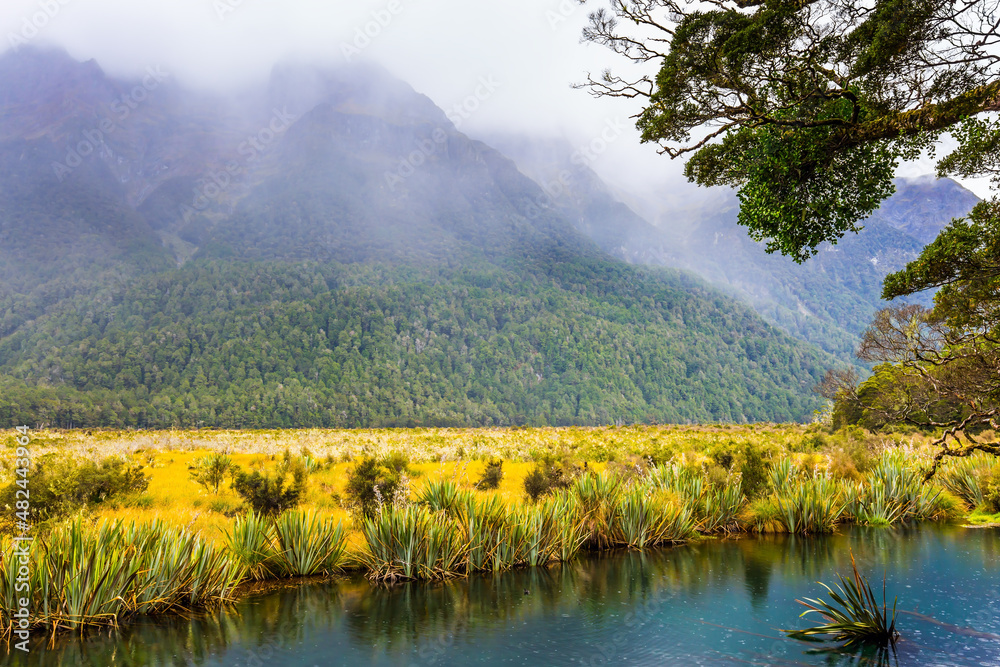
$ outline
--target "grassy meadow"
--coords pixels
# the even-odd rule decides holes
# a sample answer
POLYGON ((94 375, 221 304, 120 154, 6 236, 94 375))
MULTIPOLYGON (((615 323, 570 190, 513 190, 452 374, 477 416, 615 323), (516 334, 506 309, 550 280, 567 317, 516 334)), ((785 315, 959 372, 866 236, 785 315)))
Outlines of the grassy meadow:
MULTIPOLYGON (((738 533, 825 533, 847 522, 878 526, 926 520, 959 520, 985 526, 998 521, 993 495, 1000 492, 1000 469, 992 458, 979 456, 951 462, 927 485, 922 474, 933 453, 930 436, 918 434, 873 434, 857 429, 832 433, 821 425, 733 425, 558 428, 221 431, 32 431, 28 445, 35 521, 30 572, 33 624, 52 631, 117 624, 136 614, 165 613, 231 600, 247 582, 359 570, 374 580, 434 579, 569 561, 582 551, 670 545, 738 533), (276 511, 249 511, 248 488, 263 496, 278 494, 270 480, 291 480, 294 468, 299 491, 276 511), (228 467, 213 486, 193 479, 208 460, 224 460, 228 467), (106 480, 125 480, 120 489, 106 480)), ((0 569, 0 628, 12 633, 18 575, 25 575, 12 541, 18 434, 11 430, 2 441, 0 524, 6 531, 0 569)))

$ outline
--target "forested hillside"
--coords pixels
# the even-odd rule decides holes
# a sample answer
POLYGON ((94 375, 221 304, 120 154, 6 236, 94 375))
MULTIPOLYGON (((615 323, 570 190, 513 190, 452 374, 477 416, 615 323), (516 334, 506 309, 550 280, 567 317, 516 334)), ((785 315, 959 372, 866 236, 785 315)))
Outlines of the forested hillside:
POLYGON ((0 419, 39 418, 62 424, 271 426, 458 425, 779 420, 801 420, 815 405, 807 390, 818 380, 818 358, 781 337, 747 310, 680 276, 646 276, 610 262, 566 264, 547 275, 523 275, 486 266, 433 273, 353 266, 199 261, 136 283, 116 293, 111 304, 88 299, 70 304, 0 343, 0 365, 6 376, 45 386, 73 388, 74 392, 42 391, 7 382, 0 419))
POLYGON ((266 87, 244 95, 235 120, 226 101, 210 104, 164 82, 69 172, 55 169, 131 86, 108 78, 92 64, 73 63, 65 54, 27 52, 0 60, 0 81, 10 81, 0 155, 0 420, 67 426, 215 426, 240 427, 539 424, 787 420, 808 420, 819 401, 811 391, 828 364, 825 355, 774 330, 749 309, 693 278, 673 271, 629 266, 605 254, 556 210, 538 206, 543 191, 500 152, 459 132, 429 100, 380 71, 279 68, 266 87), (40 93, 10 69, 32 71, 40 93), (267 138, 250 160, 243 149, 267 138))
POLYGON ((684 208, 646 206, 644 212, 652 223, 621 201, 620 197, 586 165, 572 159, 572 148, 560 142, 497 136, 495 143, 512 157, 524 172, 541 183, 555 184, 547 200, 583 233, 612 255, 633 263, 687 269, 746 302, 773 325, 838 357, 844 363, 853 363, 855 349, 874 312, 885 305, 880 298, 884 276, 903 267, 954 218, 967 215, 979 198, 950 179, 896 179, 896 192, 864 224, 863 232, 848 235, 835 246, 826 243, 817 255, 801 264, 779 254, 766 254, 763 243, 754 242, 737 222, 738 202, 734 193, 721 191, 711 200, 684 208))

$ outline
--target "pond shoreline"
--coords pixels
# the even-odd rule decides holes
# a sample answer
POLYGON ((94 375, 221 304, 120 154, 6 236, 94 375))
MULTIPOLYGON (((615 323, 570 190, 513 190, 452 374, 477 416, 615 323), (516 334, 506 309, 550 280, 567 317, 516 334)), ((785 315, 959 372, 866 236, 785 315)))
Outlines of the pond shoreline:
POLYGON ((144 617, 120 628, 36 638, 30 659, 10 661, 16 667, 51 667, 67 664, 95 667, 111 664, 244 665, 250 655, 274 667, 326 664, 334 654, 340 667, 451 664, 515 665, 698 664, 738 661, 754 664, 851 665, 849 653, 836 659, 809 653, 811 646, 782 636, 774 629, 800 626, 795 598, 825 594, 816 581, 833 581, 837 573, 849 572, 852 553, 862 571, 888 577, 890 607, 898 594, 901 622, 900 664, 995 665, 1000 615, 987 603, 1000 593, 1000 567, 992 556, 1000 547, 998 531, 968 531, 957 525, 924 523, 887 529, 843 525, 836 533, 816 536, 742 534, 695 541, 683 548, 584 552, 575 561, 555 567, 520 568, 501 573, 484 572, 442 581, 413 581, 392 585, 369 581, 357 569, 332 577, 278 580, 239 588, 239 599, 222 607, 180 616, 144 617))

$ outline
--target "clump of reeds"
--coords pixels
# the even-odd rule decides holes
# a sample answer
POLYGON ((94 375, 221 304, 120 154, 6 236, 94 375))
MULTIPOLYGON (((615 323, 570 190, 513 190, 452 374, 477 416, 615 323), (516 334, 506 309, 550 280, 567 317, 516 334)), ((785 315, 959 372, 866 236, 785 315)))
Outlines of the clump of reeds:
POLYGON ((854 558, 851 553, 853 576, 850 580, 839 574, 840 583, 837 592, 825 584, 820 583, 828 592, 833 602, 817 599, 796 600, 808 609, 800 617, 815 613, 824 619, 825 623, 801 630, 785 631, 789 637, 810 641, 828 641, 841 642, 844 647, 862 644, 894 648, 899 635, 895 628, 896 614, 896 599, 890 615, 886 600, 885 580, 883 586, 882 603, 880 607, 868 580, 859 573, 854 558))
POLYGON ((925 482, 920 471, 906 461, 901 451, 885 452, 861 482, 846 489, 849 511, 859 523, 877 526, 887 526, 895 523, 942 518, 952 511, 951 503, 938 485, 925 482))
POLYGON ((616 547, 641 548, 654 545, 684 542, 694 533, 695 523, 691 510, 675 495, 647 479, 632 485, 626 485, 618 477, 586 473, 573 482, 572 491, 579 504, 578 510, 586 532, 585 546, 592 549, 604 549, 616 547))
POLYGON ((369 578, 383 580, 410 579, 439 579, 460 574, 462 560, 468 548, 456 530, 454 523, 442 512, 434 512, 421 505, 411 505, 401 508, 386 505, 372 517, 363 519, 361 530, 366 540, 367 548, 361 555, 361 561, 367 570, 369 578))
POLYGON ((686 540, 692 535, 694 523, 689 511, 673 497, 648 485, 625 488, 613 477, 586 473, 576 480, 571 489, 560 491, 540 503, 507 505, 497 496, 480 496, 458 489, 452 482, 437 482, 426 485, 416 504, 403 507, 384 505, 374 517, 363 520, 362 529, 367 548, 360 558, 370 578, 382 580, 442 578, 481 571, 497 572, 521 566, 543 566, 552 562, 572 560, 582 547, 599 548, 628 547, 637 548, 686 540))
POLYGON ((789 533, 799 533, 803 534, 832 532, 837 522, 843 513, 845 508, 838 485, 826 475, 815 475, 797 483, 781 487, 781 491, 776 492, 775 496, 779 511, 778 518, 789 533))
MULTIPOLYGON (((66 629, 80 629, 90 626, 115 626, 130 616, 197 608, 228 599, 243 576, 243 570, 220 552, 186 529, 171 527, 160 521, 144 524, 103 522, 93 528, 79 519, 54 529, 46 541, 33 544, 29 572, 33 626, 44 626, 53 632, 66 629)), ((16 580, 20 563, 12 546, 8 546, 0 563, 0 588, 3 594, 0 609, 0 628, 7 633, 12 629, 12 610, 17 608, 16 580)))
POLYGON ((275 542, 275 562, 280 575, 289 577, 327 574, 339 569, 343 563, 346 552, 346 542, 342 524, 319 517, 315 511, 287 511, 274 520, 275 542))
POLYGON ((684 542, 695 532, 695 523, 690 509, 663 493, 651 493, 651 488, 635 487, 623 493, 620 499, 615 518, 615 531, 612 536, 617 545, 640 549, 650 546, 684 542))
POLYGON ((429 482, 426 484, 418 497, 417 502, 426 506, 433 511, 443 511, 454 514, 461 503, 465 502, 469 496, 468 492, 463 492, 455 482, 447 480, 429 482))
POLYGON ((965 502, 971 508, 982 507, 985 503, 985 485, 991 470, 996 463, 996 458, 981 452, 970 456, 951 460, 937 473, 937 479, 943 484, 945 488, 965 502))
POLYGON ((274 518, 268 517, 251 511, 237 518, 226 534, 227 551, 230 558, 244 568, 249 578, 257 580, 276 578, 328 574, 342 568, 346 553, 346 540, 342 525, 330 519, 323 519, 314 511, 289 510, 274 518))
POLYGON ((656 467, 650 471, 650 479, 658 487, 672 492, 678 495, 694 517, 697 530, 704 533, 728 532, 736 528, 738 524, 737 518, 746 502, 742 489, 740 474, 736 473, 727 477, 724 484, 720 485, 710 483, 707 476, 702 470, 677 464, 656 467))

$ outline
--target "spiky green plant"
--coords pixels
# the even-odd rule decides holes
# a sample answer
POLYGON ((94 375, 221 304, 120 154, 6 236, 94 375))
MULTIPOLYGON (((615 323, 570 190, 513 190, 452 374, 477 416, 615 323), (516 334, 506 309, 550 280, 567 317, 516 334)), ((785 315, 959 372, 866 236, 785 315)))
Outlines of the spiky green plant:
POLYGON ((942 488, 924 482, 921 472, 906 460, 904 451, 897 450, 884 453, 866 476, 864 489, 858 494, 856 513, 859 522, 874 525, 887 525, 900 521, 935 519, 946 513, 946 504, 941 497, 942 488))
POLYGON ((737 475, 734 480, 723 487, 709 486, 695 505, 694 509, 699 531, 705 533, 728 532, 737 527, 737 517, 747 502, 737 475))
POLYGON ((251 511, 236 519, 230 529, 225 532, 227 548, 233 560, 245 569, 250 579, 263 580, 273 575, 276 557, 274 545, 274 523, 264 516, 251 511))
POLYGON ((737 518, 746 503, 739 473, 730 475, 725 486, 715 486, 709 482, 704 471, 688 466, 672 464, 655 468, 650 473, 651 482, 654 486, 676 493, 690 509, 696 521, 698 530, 704 533, 727 532, 737 527, 737 518))
POLYGON ((522 552, 522 558, 525 564, 532 567, 546 564, 551 560, 556 557, 560 547, 562 518, 559 513, 559 503, 557 498, 548 499, 542 506, 522 507, 512 516, 512 521, 516 524, 523 525, 525 530, 522 552))
POLYGON ((577 501, 577 510, 581 519, 584 523, 587 534, 585 546, 591 549, 605 549, 618 544, 617 529, 619 506, 623 486, 618 477, 586 473, 576 479, 570 488, 577 501))
POLYGON ((895 628, 896 614, 896 599, 890 615, 886 600, 886 585, 883 579, 882 603, 880 607, 868 580, 859 573, 852 552, 851 557, 853 576, 850 580, 839 574, 840 583, 835 591, 825 584, 819 583, 828 591, 832 602, 816 599, 796 600, 808 609, 799 616, 804 617, 810 614, 817 614, 827 622, 801 630, 785 631, 789 637, 810 641, 833 641, 842 643, 844 647, 862 644, 894 648, 899 635, 895 628))
POLYGON ((420 505, 411 505, 400 508, 386 506, 373 517, 362 520, 362 530, 367 547, 359 558, 368 571, 369 578, 379 580, 416 579, 437 579, 460 574, 467 551, 467 545, 455 530, 455 523, 442 513, 435 513, 420 505))
POLYGON ((342 566, 346 550, 346 543, 343 527, 339 522, 335 525, 332 519, 321 519, 315 511, 287 511, 274 521, 276 544, 274 560, 278 571, 285 576, 308 576, 322 573, 326 574, 338 570, 342 566))
MULTIPOLYGON (((89 626, 116 626, 123 620, 139 614, 151 614, 192 609, 230 598, 235 587, 243 576, 243 569, 231 563, 219 552, 186 529, 170 527, 159 521, 147 524, 102 522, 93 528, 79 519, 53 530, 48 539, 32 547, 33 566, 29 576, 32 594, 32 625, 46 627, 51 631, 82 629, 89 626)), ((4 595, 0 619, 4 631, 11 631, 11 610, 16 608, 10 594, 19 563, 10 549, 0 561, 0 578, 4 595)))
POLYGON ((772 467, 769 474, 770 484, 773 491, 777 496, 787 495, 791 492, 799 473, 797 466, 792 462, 790 458, 782 458, 772 467))
POLYGON ((640 549, 655 545, 681 542, 689 538, 694 531, 695 524, 689 509, 673 502, 662 493, 651 493, 651 489, 642 486, 638 486, 628 490, 621 495, 615 516, 613 538, 617 545, 640 549))
POLYGON ((469 495, 459 507, 456 521, 468 547, 467 558, 467 566, 469 571, 489 570, 494 569, 494 560, 508 523, 508 511, 499 497, 493 496, 481 500, 469 495))
POLYGON ((983 506, 985 502, 984 493, 985 481, 991 469, 996 463, 996 458, 981 452, 971 456, 952 460, 938 472, 937 478, 947 489, 960 498, 971 508, 983 506))
POLYGON ((831 532, 844 511, 844 504, 841 498, 838 485, 826 475, 817 475, 794 485, 782 494, 776 494, 775 498, 780 511, 779 518, 789 533, 822 533, 831 532))
POLYGON ((588 538, 587 525, 575 496, 567 490, 559 492, 545 505, 557 520, 559 537, 556 558, 562 562, 569 562, 575 558, 588 538))
POLYGON ((461 491, 455 482, 448 480, 428 482, 418 497, 417 502, 425 505, 433 511, 444 511, 454 515, 460 503, 468 501, 468 493, 461 491))

